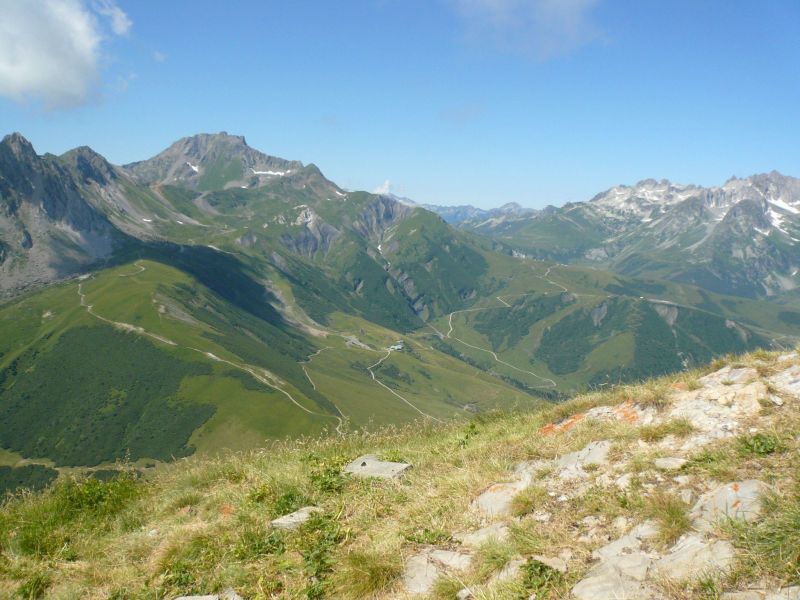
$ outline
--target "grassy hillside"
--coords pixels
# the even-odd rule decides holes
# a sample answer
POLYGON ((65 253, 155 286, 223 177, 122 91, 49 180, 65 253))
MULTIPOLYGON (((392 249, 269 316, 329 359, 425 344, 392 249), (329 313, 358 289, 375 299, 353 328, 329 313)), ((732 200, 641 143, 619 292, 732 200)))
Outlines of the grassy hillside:
POLYGON ((647 579, 666 599, 711 598, 753 586, 769 589, 800 583, 800 503, 795 456, 800 448, 796 434, 800 421, 798 398, 769 384, 789 369, 800 369, 799 356, 758 353, 718 362, 703 372, 690 371, 635 386, 578 397, 541 413, 494 413, 475 417, 469 422, 419 422, 408 426, 298 442, 276 442, 256 450, 213 458, 193 456, 138 477, 124 473, 109 482, 63 476, 47 492, 13 495, 0 507, 0 593, 9 598, 164 598, 234 589, 244 598, 403 598, 403 571, 413 556, 439 549, 468 554, 470 561, 465 571, 441 577, 429 594, 432 598, 454 598, 457 591, 468 585, 478 599, 563 598, 597 563, 591 552, 650 518, 659 535, 646 543, 652 555, 667 555, 684 534, 695 535, 689 513, 694 499, 720 483, 757 478, 768 486, 761 512, 750 521, 719 521, 707 535, 733 546, 734 554, 727 568, 687 579, 647 579), (714 442, 689 419, 670 416, 680 400, 710 390, 715 394, 744 391, 744 384, 770 390, 780 403, 766 398, 737 417, 733 428, 714 442), (539 464, 529 485, 519 488, 511 506, 506 538, 471 546, 459 542, 456 533, 477 529, 487 522, 472 502, 493 482, 513 481, 521 460, 539 464), (594 441, 610 441, 610 464, 587 468, 580 485, 559 480, 549 460, 579 449, 594 441), (365 452, 412 463, 412 471, 397 481, 364 480, 341 475, 342 465, 365 452), (270 529, 269 520, 306 505, 317 505, 323 511, 295 532, 270 529), (750 374, 748 381, 730 386, 698 378, 727 364, 750 374), (683 451, 686 457, 675 481, 653 461, 683 451), (583 418, 592 407, 613 407, 604 421, 583 418), (564 573, 540 561, 541 556, 562 556, 564 573), (512 561, 519 566, 508 578, 498 580, 497 573, 512 561), (629 478, 625 489, 613 482, 623 474, 629 478), (692 450, 677 450, 694 439, 692 450))
MULTIPOLYGON (((332 313, 325 330, 287 322, 287 317, 269 304, 263 287, 251 292, 229 270, 216 279, 210 262, 199 278, 155 260, 140 260, 29 295, 0 308, 3 335, 0 339, 0 440, 14 458, 0 462, 9 466, 23 458, 58 467, 107 465, 123 458, 135 462, 168 461, 197 451, 204 453, 261 446, 265 440, 407 422, 422 416, 435 420, 464 417, 500 406, 539 407, 541 401, 414 338, 343 313, 332 313), (401 339, 405 341, 401 350, 386 350, 401 339)), ((285 283, 275 287, 277 293, 288 294, 285 283)))

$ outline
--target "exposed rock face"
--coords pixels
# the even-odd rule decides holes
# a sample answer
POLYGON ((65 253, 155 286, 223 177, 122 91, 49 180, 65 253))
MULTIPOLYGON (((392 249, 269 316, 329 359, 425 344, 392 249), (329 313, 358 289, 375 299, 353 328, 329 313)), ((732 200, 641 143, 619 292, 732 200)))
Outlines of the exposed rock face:
POLYGON ((415 209, 386 196, 378 196, 357 217, 350 226, 362 236, 371 240, 380 240, 382 235, 388 227, 411 214, 415 209))
POLYGON ((79 149, 61 157, 37 155, 29 142, 18 133, 4 137, 0 145, 0 294, 35 283, 45 283, 74 273, 99 260, 110 256, 115 246, 122 238, 104 215, 86 200, 84 186, 112 181, 117 177, 116 169, 87 149, 79 149))

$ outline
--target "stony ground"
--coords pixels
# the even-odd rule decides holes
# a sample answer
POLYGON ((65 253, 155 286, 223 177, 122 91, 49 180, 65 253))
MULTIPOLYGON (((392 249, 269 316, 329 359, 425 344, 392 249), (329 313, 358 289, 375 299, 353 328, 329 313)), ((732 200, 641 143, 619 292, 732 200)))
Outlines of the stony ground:
MULTIPOLYGON (((797 403, 800 392, 800 373, 795 354, 778 356, 776 368, 759 370, 753 366, 726 366, 689 384, 676 384, 656 406, 641 406, 634 397, 614 406, 599 406, 538 429, 539 436, 566 436, 581 423, 620 421, 667 432, 661 440, 594 440, 579 450, 548 460, 539 459, 518 463, 508 477, 487 487, 470 503, 484 525, 476 530, 453 533, 460 544, 458 550, 425 549, 407 560, 402 580, 407 595, 429 595, 442 577, 455 577, 471 568, 474 549, 493 541, 503 541, 520 518, 514 516, 516 502, 533 488, 544 502, 527 517, 545 526, 552 521, 569 523, 571 503, 590 493, 624 494, 636 482, 652 497, 674 498, 685 505, 685 531, 667 543, 658 520, 671 510, 667 502, 653 518, 634 523, 623 515, 609 520, 602 510, 573 524, 574 537, 558 553, 513 558, 484 582, 464 587, 456 593, 459 600, 490 596, 497 584, 520 577, 524 566, 538 565, 541 578, 563 575, 576 568, 584 572, 570 590, 570 596, 582 600, 668 598, 670 584, 722 578, 736 563, 736 548, 718 534, 717 527, 731 521, 755 522, 760 516, 763 498, 771 485, 756 478, 732 481, 712 480, 683 469, 708 444, 746 432, 757 437, 759 431, 772 429, 777 418, 785 402, 797 403), (574 560, 576 547, 592 556, 588 571, 574 560), (642 452, 653 460, 642 464, 642 452)), ((731 600, 800 600, 800 586, 788 586, 771 589, 762 587, 712 595, 731 600)))

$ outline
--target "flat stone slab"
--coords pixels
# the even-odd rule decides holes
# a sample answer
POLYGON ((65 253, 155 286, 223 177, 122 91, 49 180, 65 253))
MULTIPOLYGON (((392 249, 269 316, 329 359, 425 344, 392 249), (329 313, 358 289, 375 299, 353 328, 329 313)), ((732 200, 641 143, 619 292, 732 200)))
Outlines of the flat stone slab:
POLYGON ((519 576, 522 567, 526 564, 526 560, 521 558, 513 558, 508 562, 487 581, 488 585, 492 586, 497 584, 515 579, 519 576))
POLYGON ((383 461, 372 455, 365 455, 358 458, 349 464, 344 468, 344 472, 357 476, 364 477, 369 477, 390 479, 399 477, 406 471, 411 468, 410 464, 397 462, 383 461))
POLYGON ((586 576, 572 588, 572 596, 578 600, 598 600, 602 599, 617 600, 640 600, 653 597, 651 590, 641 581, 630 577, 619 571, 612 563, 601 563, 588 572, 586 576))
POLYGON ((679 470, 687 461, 686 459, 678 457, 664 457, 655 459, 654 464, 657 469, 662 470, 679 470))
POLYGON ((295 529, 308 520, 313 514, 321 512, 320 508, 312 506, 306 506, 292 513, 282 516, 271 521, 272 526, 279 529, 295 529))
POLYGON ((583 468, 589 465, 603 466, 608 463, 607 456, 611 446, 610 441, 596 441, 588 444, 581 450, 567 454, 555 461, 555 466, 559 471, 558 476, 562 479, 566 480, 586 477, 588 474, 583 468))
POLYGON ((698 534, 693 533, 682 536, 667 555, 656 561, 653 566, 653 570, 660 575, 679 581, 693 579, 699 576, 713 574, 725 571, 732 565, 735 555, 735 551, 732 545, 726 541, 710 541, 698 534))
POLYGON ((503 541, 509 536, 509 528, 507 524, 503 522, 497 522, 472 532, 465 532, 454 534, 455 539, 461 542, 462 546, 470 548, 476 548, 489 541, 503 541))
POLYGON ((769 378, 770 383, 781 392, 795 397, 800 396, 800 366, 795 365, 769 378))
POLYGON ((652 522, 648 521, 639 525, 618 539, 594 551, 592 556, 600 560, 572 590, 572 595, 580 600, 618 599, 633 600, 652 597, 645 581, 648 571, 657 556, 642 550, 642 541, 653 538, 658 532, 656 525, 652 522))
POLYGON ((236 592, 231 589, 228 589, 219 594, 203 595, 180 596, 173 600, 244 600, 236 592))
POLYGON ((406 562, 403 577, 403 584, 407 592, 414 594, 429 594, 432 590, 436 582, 441 575, 441 572, 437 565, 431 561, 427 553, 422 553, 410 557, 406 562))
POLYGON ((696 528, 702 531, 709 531, 715 522, 723 518, 742 519, 746 521, 751 521, 758 517, 761 507, 761 497, 766 487, 763 483, 756 479, 722 485, 701 496, 691 510, 690 515, 696 528))
POLYGON ((726 366, 719 370, 703 377, 698 380, 702 384, 708 386, 740 384, 746 384, 754 380, 757 380, 759 376, 757 370, 749 367, 737 368, 726 366))
POLYGON ((406 591, 412 594, 430 594, 437 580, 445 573, 456 571, 464 571, 470 567, 472 560, 472 556, 464 553, 436 549, 438 550, 427 550, 412 556, 406 562, 402 580, 406 591))
POLYGON ((497 483, 490 486, 486 489, 473 501, 472 505, 480 512, 489 517, 502 517, 511 515, 512 511, 514 497, 527 487, 528 482, 523 480, 504 483, 497 483))

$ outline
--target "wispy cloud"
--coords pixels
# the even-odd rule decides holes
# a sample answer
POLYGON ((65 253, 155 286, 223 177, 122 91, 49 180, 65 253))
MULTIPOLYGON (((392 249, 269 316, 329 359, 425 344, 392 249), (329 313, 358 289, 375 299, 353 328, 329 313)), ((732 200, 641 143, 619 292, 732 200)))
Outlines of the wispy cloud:
POLYGON ((568 53, 599 38, 601 33, 600 29, 592 19, 591 11, 600 0, 448 0, 467 25, 467 33, 483 43, 487 38, 504 50, 529 54, 543 60, 568 53))
POLYGON ((109 19, 112 31, 116 35, 122 36, 127 35, 133 23, 126 13, 112 0, 95 0, 94 6, 97 13, 109 19))
POLYGON ((392 193, 392 185, 390 180, 386 179, 381 185, 372 190, 372 194, 386 195, 392 193))
POLYGON ((166 61, 168 57, 168 55, 167 54, 157 50, 156 50, 152 52, 152 58, 157 62, 161 63, 166 61))
POLYGON ((103 44, 110 36, 127 35, 132 25, 130 18, 113 0, 96 0, 90 3, 83 0, 0 0, 0 95, 22 102, 30 100, 40 101, 48 108, 64 108, 78 106, 88 101, 100 78, 101 53, 103 44))

